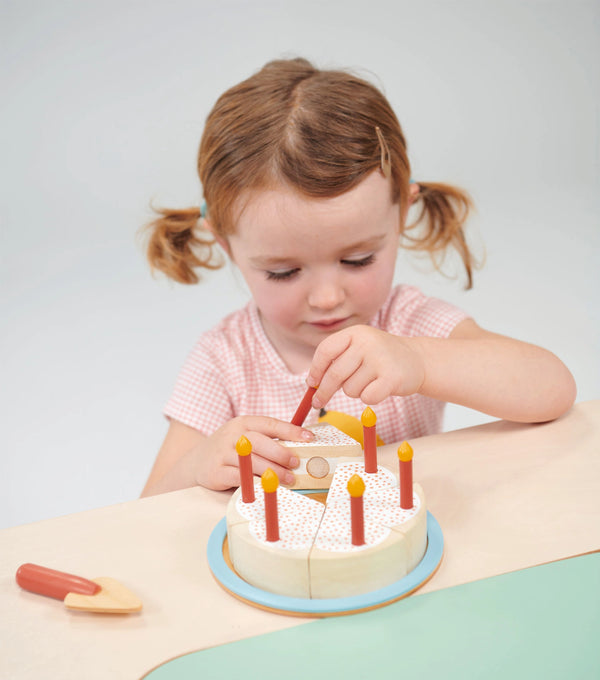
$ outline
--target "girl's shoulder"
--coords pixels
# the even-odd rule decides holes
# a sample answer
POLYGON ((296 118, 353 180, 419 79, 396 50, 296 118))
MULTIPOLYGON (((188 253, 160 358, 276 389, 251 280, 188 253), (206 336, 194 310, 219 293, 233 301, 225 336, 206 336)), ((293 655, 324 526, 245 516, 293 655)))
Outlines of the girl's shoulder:
POLYGON ((461 321, 469 317, 467 313, 454 305, 437 298, 427 296, 418 287, 407 285, 399 285, 394 288, 378 314, 374 326, 398 335, 413 336, 447 337, 456 325, 461 321))
POLYGON ((251 301, 246 306, 227 315, 212 328, 202 333, 197 340, 191 354, 196 357, 203 356, 204 360, 212 362, 216 369, 228 372, 237 371, 242 367, 255 364, 259 361, 263 361, 262 357, 269 354, 270 346, 265 336, 255 303, 251 301))
POLYGON ((197 345, 210 347, 217 345, 229 345, 234 344, 245 338, 254 334, 255 316, 252 303, 248 303, 245 307, 236 310, 228 314, 213 327, 201 333, 197 341, 197 345))

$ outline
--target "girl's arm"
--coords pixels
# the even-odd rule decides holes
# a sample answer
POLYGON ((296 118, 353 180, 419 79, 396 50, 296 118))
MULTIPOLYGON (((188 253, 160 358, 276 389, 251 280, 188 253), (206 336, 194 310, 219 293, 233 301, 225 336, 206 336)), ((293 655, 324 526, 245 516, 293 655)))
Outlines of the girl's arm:
POLYGON ((486 331, 478 326, 472 319, 467 319, 458 324, 448 338, 410 337, 397 336, 366 326, 356 326, 332 335, 320 344, 315 354, 308 380, 309 384, 319 386, 312 403, 317 408, 324 406, 336 390, 342 388, 348 396, 361 398, 367 404, 377 404, 389 395, 407 396, 416 393, 469 407, 499 418, 523 422, 541 422, 554 419, 569 409, 575 400, 576 388, 573 377, 564 364, 552 353, 539 347, 486 331))
POLYGON ((252 461, 254 474, 260 475, 269 467, 273 469, 283 483, 292 483, 294 479, 290 469, 298 466, 298 460, 291 454, 289 449, 279 444, 274 438, 295 441, 310 441, 314 436, 312 432, 286 422, 264 416, 242 416, 231 419, 210 436, 204 435, 195 429, 172 419, 168 431, 141 496, 148 496, 198 485, 217 490, 223 490, 240 485, 238 458, 234 445, 243 434, 252 442, 252 461))
POLYGON ((573 377, 565 365, 556 355, 538 346, 487 331, 481 328, 470 318, 457 325, 446 343, 443 339, 427 338, 416 338, 414 343, 426 366, 425 375, 420 391, 424 395, 469 407, 499 418, 520 422, 543 422, 555 419, 568 410, 576 399, 576 386, 573 377))
POLYGON ((192 457, 188 454, 196 446, 201 444, 207 437, 193 428, 174 420, 170 420, 169 428, 156 458, 148 479, 141 495, 143 497, 189 487, 194 485, 194 472, 192 464, 192 457))

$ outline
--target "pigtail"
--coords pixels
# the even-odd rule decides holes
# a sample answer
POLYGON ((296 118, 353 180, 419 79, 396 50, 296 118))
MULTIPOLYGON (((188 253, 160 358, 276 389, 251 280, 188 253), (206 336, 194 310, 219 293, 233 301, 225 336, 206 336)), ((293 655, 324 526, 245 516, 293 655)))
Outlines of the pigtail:
POLYGON ((158 270, 179 283, 194 284, 200 280, 195 268, 217 269, 223 265, 222 258, 215 258, 215 238, 200 225, 201 212, 198 207, 188 209, 154 209, 160 216, 144 227, 149 235, 146 250, 148 260, 153 271, 158 270))
POLYGON ((415 199, 414 205, 421 208, 416 220, 406 227, 405 236, 409 243, 404 245, 409 249, 428 251, 435 265, 439 270, 439 261, 449 247, 453 247, 459 254, 465 267, 467 278, 466 290, 472 288, 473 272, 476 262, 465 238, 464 224, 473 205, 470 197, 465 191, 449 185, 438 183, 419 183, 420 190, 415 199), (407 234, 418 227, 422 228, 420 235, 407 234))

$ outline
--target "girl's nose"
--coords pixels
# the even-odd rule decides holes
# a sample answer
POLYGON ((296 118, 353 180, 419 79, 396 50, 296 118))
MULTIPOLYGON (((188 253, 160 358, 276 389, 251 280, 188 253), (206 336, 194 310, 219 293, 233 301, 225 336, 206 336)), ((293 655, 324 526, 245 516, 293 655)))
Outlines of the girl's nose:
POLYGON ((327 280, 314 280, 309 292, 308 301, 309 305, 313 308, 328 311, 332 310, 341 305, 345 299, 345 293, 342 285, 336 280, 329 279, 327 280))

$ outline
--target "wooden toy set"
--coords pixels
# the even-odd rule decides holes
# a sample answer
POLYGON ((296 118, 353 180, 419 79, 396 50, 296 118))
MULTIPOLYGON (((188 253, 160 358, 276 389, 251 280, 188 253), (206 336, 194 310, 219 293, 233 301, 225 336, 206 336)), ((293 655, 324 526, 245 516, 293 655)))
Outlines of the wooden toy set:
MULTIPOLYGON (((413 482, 412 467, 413 450, 406 441, 398 447, 399 470, 395 473, 377 464, 376 416, 368 406, 361 417, 363 444, 327 423, 314 424, 315 439, 310 443, 280 442, 293 450, 301 463, 295 471, 296 482, 289 488, 281 487, 275 471, 268 469, 259 480, 253 476, 251 457, 252 443, 244 436, 236 444, 242 483, 230 499, 225 517, 213 530, 207 548, 209 565, 218 582, 235 596, 255 606, 282 613, 303 616, 323 616, 346 614, 382 606, 412 593, 436 572, 443 554, 443 535, 434 517, 427 511, 422 487, 413 482)), ((29 563, 20 566, 15 579, 23 589, 62 600, 67 608, 100 613, 139 613, 143 603, 115 579, 106 578, 88 579, 29 563)), ((309 411, 315 388, 309 388, 291 422, 302 425, 309 411)))

